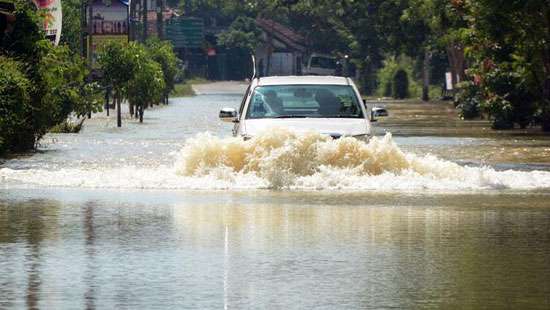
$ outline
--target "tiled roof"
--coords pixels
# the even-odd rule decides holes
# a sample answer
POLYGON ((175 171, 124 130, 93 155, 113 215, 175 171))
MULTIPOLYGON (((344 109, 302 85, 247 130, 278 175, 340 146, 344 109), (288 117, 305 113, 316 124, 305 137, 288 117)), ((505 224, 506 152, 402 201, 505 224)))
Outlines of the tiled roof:
POLYGON ((272 20, 263 18, 257 18, 256 23, 262 30, 272 35, 277 39, 281 41, 287 45, 297 50, 304 51, 306 48, 306 41, 304 37, 290 28, 272 20))

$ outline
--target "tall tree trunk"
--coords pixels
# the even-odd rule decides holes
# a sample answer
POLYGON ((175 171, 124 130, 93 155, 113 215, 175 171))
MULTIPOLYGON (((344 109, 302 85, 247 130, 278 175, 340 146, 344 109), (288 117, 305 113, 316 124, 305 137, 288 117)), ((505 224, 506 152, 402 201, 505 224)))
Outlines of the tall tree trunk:
POLYGON ((82 58, 86 57, 86 51, 87 49, 86 44, 85 31, 83 30, 87 29, 86 9, 87 5, 89 5, 90 1, 86 1, 82 0, 81 2, 80 11, 80 22, 81 20, 80 29, 79 39, 80 41, 80 48, 81 56, 82 58))
POLYGON ((92 50, 93 43, 92 45, 93 32, 94 28, 93 27, 93 8, 92 4, 93 2, 94 1, 90 0, 88 2, 88 20, 87 24, 88 40, 89 44, 88 45, 89 49, 87 49, 88 59, 88 65, 91 69, 92 65, 93 55, 91 54, 95 51, 92 50))
POLYGON ((130 101, 129 103, 129 111, 130 115, 133 115, 134 113, 134 103, 133 105, 130 101))
POLYGON ((424 53, 422 78, 423 78, 422 99, 424 101, 429 101, 430 99, 429 95, 430 77, 431 62, 432 54, 430 50, 426 49, 424 53))
POLYGON ((456 85, 456 84, 464 80, 465 76, 465 59, 464 50, 462 46, 457 44, 452 44, 447 47, 447 54, 449 62, 451 68, 453 89, 456 85))
POLYGON ((108 86, 105 91, 105 101, 106 115, 108 116, 110 115, 109 110, 110 112, 110 100, 109 96, 110 94, 110 90, 108 86))
POLYGON ((545 77, 543 81, 542 90, 543 90, 542 97, 542 130, 546 132, 550 132, 550 48, 543 53, 544 72, 545 77))
MULTIPOLYGON (((543 48, 542 58, 544 70, 543 90, 542 99, 542 130, 546 132, 550 132, 550 44, 548 40, 546 40, 545 48, 543 48)), ((546 38, 550 40, 550 9, 544 10, 545 22, 546 38)))
POLYGON ((273 42, 272 35, 268 33, 267 36, 267 55, 265 71, 265 76, 269 76, 271 72, 271 64, 273 49, 273 42))
POLYGON ((164 36, 164 25, 163 20, 164 4, 164 0, 158 0, 156 1, 157 7, 157 34, 159 39, 162 40, 164 36))
POLYGON ((136 22, 136 17, 137 5, 138 1, 130 1, 130 16, 129 20, 128 29, 130 41, 135 41, 137 38, 136 28, 135 27, 136 25, 135 20, 136 22))
POLYGON ((139 122, 142 123, 143 123, 143 118, 144 110, 143 105, 140 105, 139 108, 139 122))
POLYGON ((376 90, 376 70, 370 62, 366 61, 362 63, 361 74, 361 81, 362 87, 364 94, 368 96, 373 95, 376 90))
POLYGON ((121 113, 121 100, 119 92, 117 91, 116 99, 117 111, 117 127, 121 127, 122 126, 121 113))

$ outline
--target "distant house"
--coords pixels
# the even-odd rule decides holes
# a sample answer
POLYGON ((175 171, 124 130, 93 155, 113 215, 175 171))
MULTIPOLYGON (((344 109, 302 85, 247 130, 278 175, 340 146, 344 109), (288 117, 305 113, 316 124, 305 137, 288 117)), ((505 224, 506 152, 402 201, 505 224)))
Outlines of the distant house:
POLYGON ((259 75, 300 75, 302 72, 302 63, 307 50, 307 43, 304 37, 288 27, 269 19, 261 18, 256 18, 256 25, 262 30, 262 42, 256 49, 255 54, 258 72, 259 75))
POLYGON ((113 41, 128 42, 128 2, 124 0, 113 0, 107 5, 101 0, 94 0, 90 8, 91 22, 90 26, 91 34, 88 40, 88 46, 89 58, 92 66, 96 66, 97 56, 99 52, 107 43, 113 41))
POLYGON ((127 2, 123 1, 113 1, 107 6, 102 0, 97 0, 93 2, 91 10, 92 20, 92 35, 128 35, 128 23, 127 2))

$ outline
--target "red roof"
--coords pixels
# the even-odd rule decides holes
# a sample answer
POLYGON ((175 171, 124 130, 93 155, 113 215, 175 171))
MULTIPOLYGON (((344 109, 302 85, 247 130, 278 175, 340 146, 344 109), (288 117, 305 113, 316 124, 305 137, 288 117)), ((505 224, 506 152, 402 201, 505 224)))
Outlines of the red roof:
POLYGON ((305 49, 306 41, 304 37, 290 28, 272 20, 258 17, 256 20, 256 24, 264 31, 270 34, 287 45, 297 50, 304 51, 305 49))

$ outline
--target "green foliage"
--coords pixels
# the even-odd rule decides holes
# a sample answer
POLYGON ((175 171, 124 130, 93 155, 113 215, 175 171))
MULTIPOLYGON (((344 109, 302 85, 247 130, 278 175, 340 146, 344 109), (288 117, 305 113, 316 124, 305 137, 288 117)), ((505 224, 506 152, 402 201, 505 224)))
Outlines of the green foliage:
MULTIPOLYGON (((80 58, 71 54, 68 48, 64 47, 53 47, 47 42, 40 42, 39 60, 36 66, 36 76, 35 83, 36 91, 42 95, 39 102, 34 106, 35 112, 44 117, 39 122, 52 123, 48 126, 52 126, 63 121, 71 112, 81 104, 82 88, 84 84, 84 80, 87 74, 84 64, 80 58)), ((40 135, 46 132, 48 128, 36 123, 35 128, 40 135)))
POLYGON ((377 95, 385 97, 391 97, 393 93, 392 88, 393 81, 392 81, 396 71, 400 68, 399 64, 394 57, 390 57, 384 61, 384 66, 379 70, 377 74, 378 86, 377 95))
POLYGON ((523 127, 527 126, 532 120, 534 115, 540 111, 543 129, 550 131, 550 52, 550 41, 547 36, 550 31, 550 7, 547 1, 528 1, 512 0, 508 1, 488 0, 469 2, 469 16, 471 28, 465 41, 468 45, 467 51, 472 63, 472 72, 480 81, 484 90, 485 105, 494 119, 494 127, 503 128, 510 128, 514 122, 523 127))
POLYGON ((394 98, 399 99, 404 99, 408 97, 409 95, 409 90, 408 92, 409 84, 409 80, 408 75, 406 71, 402 69, 398 69, 400 70, 397 70, 393 78, 392 90, 393 96, 394 98))
POLYGON ((371 95, 376 89, 376 71, 382 66, 385 54, 395 54, 397 42, 401 41, 398 37, 401 27, 400 23, 396 23, 400 18, 406 5, 406 1, 394 0, 336 1, 321 0, 323 1, 300 1, 294 7, 295 12, 299 13, 296 24, 300 25, 304 33, 312 34, 312 38, 316 41, 313 45, 322 49, 329 49, 333 52, 350 55, 351 62, 357 67, 360 73, 360 82, 365 95, 371 95))
POLYGON ((34 7, 25 1, 16 2, 16 21, 14 31, 8 34, 2 42, 0 52, 6 56, 0 58, 0 62, 2 78, 0 126, 1 126, 2 151, 23 151, 33 148, 37 141, 53 126, 64 121, 73 112, 79 116, 100 109, 100 101, 93 95, 95 87, 86 83, 85 79, 88 74, 83 61, 65 46, 56 47, 46 40, 38 25, 40 21, 34 7))
POLYGON ((194 93, 191 83, 188 82, 176 84, 171 94, 172 95, 176 97, 182 97, 195 96, 195 91, 194 93))
POLYGON ((146 57, 143 55, 135 55, 135 49, 136 43, 132 43, 129 45, 116 41, 111 41, 105 45, 103 49, 98 56, 98 62, 103 73, 103 81, 105 85, 109 85, 113 88, 115 97, 122 98, 124 97, 127 84, 133 77, 135 74, 136 68, 135 59, 141 57, 146 57))
POLYGON ((237 48, 246 50, 250 52, 254 51, 260 39, 261 32, 256 25, 255 20, 251 18, 243 16, 240 16, 232 23, 227 31, 221 33, 218 37, 218 43, 227 47, 228 48, 237 48))
POLYGON ((163 76, 164 86, 163 95, 166 96, 174 89, 175 85, 176 77, 179 73, 178 64, 178 59, 174 53, 172 44, 167 41, 161 41, 157 39, 151 39, 146 42, 147 49, 152 59, 160 65, 162 70, 163 76))
POLYGON ((81 17, 80 9, 81 1, 77 0, 61 0, 62 6, 62 24, 61 39, 60 44, 64 44, 68 46, 72 53, 76 54, 80 54, 80 45, 81 17))
POLYGON ((474 83, 470 81, 466 81, 459 84, 457 92, 454 99, 455 105, 459 111, 461 118, 466 119, 473 119, 479 117, 481 114, 481 109, 482 95, 480 87, 474 83))
POLYGON ((177 71, 177 60, 173 52, 170 44, 163 42, 153 40, 148 42, 146 46, 136 42, 131 42, 128 44, 124 44, 117 42, 111 42, 107 44, 99 56, 99 63, 103 72, 103 84, 112 86, 115 98, 119 101, 126 97, 131 104, 139 108, 140 120, 142 122, 143 110, 150 105, 160 103, 174 86, 174 81, 177 71))
POLYGON ((4 153, 9 150, 12 146, 16 144, 20 134, 19 129, 26 126, 26 118, 31 101, 30 92, 31 84, 21 69, 22 64, 6 57, 0 57, 0 154, 4 153))
POLYGON ((1 42, 0 53, 9 56, 31 63, 36 59, 37 45, 36 43, 44 39, 44 34, 39 25, 41 21, 40 17, 37 13, 34 4, 30 1, 19 0, 15 1, 16 7, 15 18, 16 18, 12 31, 6 34, 1 42))
MULTIPOLYGON (((389 57, 384 61, 383 66, 377 73, 376 80, 377 78, 378 85, 376 95, 384 97, 393 97, 393 89, 394 77, 398 70, 404 70, 408 76, 414 76, 414 61, 409 57, 403 55, 398 57, 389 57)), ((416 81, 412 79, 409 79, 407 97, 419 98, 421 94, 421 85, 416 81)))
POLYGON ((135 68, 134 74, 128 82, 127 86, 128 100, 137 106, 144 108, 151 104, 160 102, 165 89, 165 85, 162 68, 160 64, 152 60, 143 46, 136 44, 131 44, 129 49, 134 57, 133 60, 133 65, 135 68))
POLYGON ((483 106, 493 118, 493 128, 498 129, 504 129, 513 128, 513 124, 516 123, 523 129, 533 120, 533 116, 536 110, 535 103, 535 97, 531 94, 525 77, 519 72, 512 70, 506 66, 496 66, 484 74, 483 85, 485 95, 485 100, 483 106))
POLYGON ((66 120, 56 125, 49 130, 50 133, 79 133, 82 128, 85 118, 82 118, 80 121, 76 122, 66 120))

